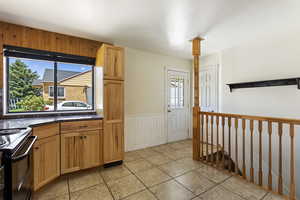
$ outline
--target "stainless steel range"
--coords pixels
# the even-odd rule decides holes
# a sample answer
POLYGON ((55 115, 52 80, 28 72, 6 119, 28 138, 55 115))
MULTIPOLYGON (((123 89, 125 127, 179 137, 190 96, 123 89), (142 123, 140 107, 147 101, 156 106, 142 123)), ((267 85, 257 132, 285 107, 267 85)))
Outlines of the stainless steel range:
POLYGON ((30 127, 26 129, 14 129, 0 130, 0 154, 1 158, 0 177, 0 200, 24 200, 31 199, 32 187, 32 153, 33 145, 37 138, 36 136, 32 136, 32 131, 30 127))

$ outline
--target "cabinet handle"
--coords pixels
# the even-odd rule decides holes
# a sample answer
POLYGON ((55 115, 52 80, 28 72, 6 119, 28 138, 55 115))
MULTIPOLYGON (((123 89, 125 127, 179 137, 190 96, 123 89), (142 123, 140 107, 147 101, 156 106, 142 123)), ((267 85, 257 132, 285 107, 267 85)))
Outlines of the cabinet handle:
POLYGON ((33 149, 38 150, 39 150, 39 147, 36 147, 33 149))
POLYGON ((79 126, 79 128, 87 128, 89 126, 85 125, 81 125, 83 126, 79 126))
POLYGON ((84 136, 84 139, 88 138, 86 137, 88 136, 84 136))
POLYGON ((83 136, 80 136, 80 139, 83 139, 83 136))

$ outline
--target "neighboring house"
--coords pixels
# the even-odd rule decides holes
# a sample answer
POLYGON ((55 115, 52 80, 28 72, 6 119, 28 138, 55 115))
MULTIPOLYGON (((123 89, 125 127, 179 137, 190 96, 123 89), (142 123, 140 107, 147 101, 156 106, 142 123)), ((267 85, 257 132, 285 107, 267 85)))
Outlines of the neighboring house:
MULTIPOLYGON (((57 86, 58 94, 58 102, 64 101, 68 101, 73 100, 85 102, 91 105, 92 97, 92 71, 80 72, 60 70, 57 70, 58 88, 57 86)), ((54 89, 53 85, 54 73, 54 69, 45 69, 42 79, 36 80, 32 83, 34 87, 41 88, 42 92, 42 95, 45 100, 53 101, 54 89)))

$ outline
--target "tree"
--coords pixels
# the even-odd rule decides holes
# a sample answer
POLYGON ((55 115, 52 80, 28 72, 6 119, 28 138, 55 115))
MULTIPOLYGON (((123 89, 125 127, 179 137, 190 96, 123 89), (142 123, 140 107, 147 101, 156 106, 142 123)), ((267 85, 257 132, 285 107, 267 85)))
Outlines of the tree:
POLYGON ((9 95, 10 99, 14 99, 17 98, 22 99, 27 96, 33 96, 31 95, 40 96, 40 89, 36 88, 35 89, 32 85, 33 81, 39 78, 39 76, 37 72, 33 72, 26 64, 19 59, 18 58, 15 62, 10 64, 9 69, 9 95))

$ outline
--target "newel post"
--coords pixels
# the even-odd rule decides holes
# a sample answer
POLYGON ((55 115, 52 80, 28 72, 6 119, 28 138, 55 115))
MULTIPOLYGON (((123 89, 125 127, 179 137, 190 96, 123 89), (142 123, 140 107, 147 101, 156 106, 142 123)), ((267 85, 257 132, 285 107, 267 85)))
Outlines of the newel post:
POLYGON ((201 46, 201 42, 202 38, 197 37, 192 40, 192 50, 193 58, 194 78, 194 97, 193 118, 193 159, 196 160, 200 160, 200 110, 199 101, 200 101, 199 80, 199 67, 200 62, 199 61, 201 46))

